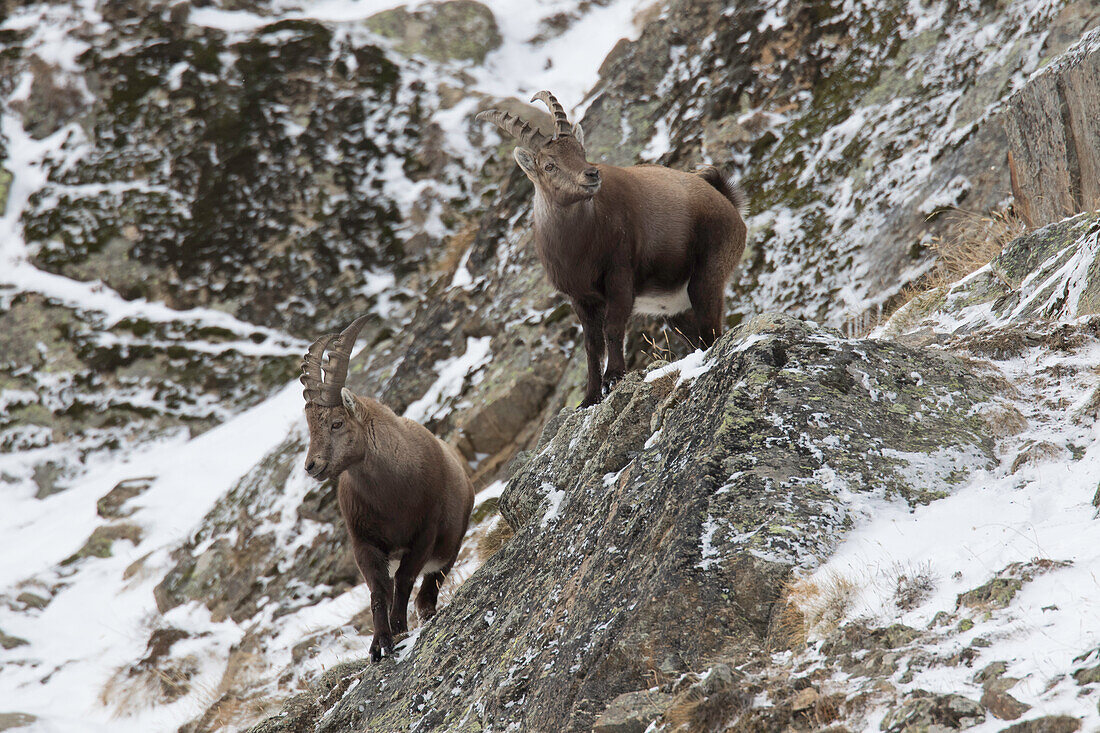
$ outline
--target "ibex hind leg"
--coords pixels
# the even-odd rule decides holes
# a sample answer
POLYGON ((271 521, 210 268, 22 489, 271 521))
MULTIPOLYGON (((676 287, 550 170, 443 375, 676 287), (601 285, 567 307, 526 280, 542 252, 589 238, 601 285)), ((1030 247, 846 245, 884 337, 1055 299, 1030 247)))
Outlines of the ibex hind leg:
POLYGON ((734 249, 732 233, 728 227, 719 224, 705 229, 705 240, 700 243, 700 255, 688 284, 688 295, 697 326, 699 345, 703 348, 709 348, 722 333, 725 307, 725 286, 740 255, 734 249))
POLYGON ((423 574, 421 587, 416 597, 415 605, 418 617, 421 623, 425 623, 435 615, 437 609, 438 595, 447 575, 453 565, 449 564, 438 571, 423 574))
POLYGON ((667 319, 668 324, 687 344, 692 350, 703 348, 702 340, 700 336, 698 323, 694 311, 690 310, 672 316, 667 319))

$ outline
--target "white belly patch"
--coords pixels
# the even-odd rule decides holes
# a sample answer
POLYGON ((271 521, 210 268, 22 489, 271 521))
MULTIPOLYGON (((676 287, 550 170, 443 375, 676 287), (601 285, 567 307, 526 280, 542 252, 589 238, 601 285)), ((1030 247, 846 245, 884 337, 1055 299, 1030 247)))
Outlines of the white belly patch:
POLYGON ((401 550, 390 554, 388 561, 388 571, 389 577, 393 578, 398 568, 405 553, 405 551, 401 550))
POLYGON ((673 291, 656 291, 635 295, 633 314, 658 315, 673 315, 688 310, 691 306, 687 291, 687 284, 673 291))
POLYGON ((422 575, 433 573, 442 569, 445 563, 436 559, 429 559, 422 570, 422 575))

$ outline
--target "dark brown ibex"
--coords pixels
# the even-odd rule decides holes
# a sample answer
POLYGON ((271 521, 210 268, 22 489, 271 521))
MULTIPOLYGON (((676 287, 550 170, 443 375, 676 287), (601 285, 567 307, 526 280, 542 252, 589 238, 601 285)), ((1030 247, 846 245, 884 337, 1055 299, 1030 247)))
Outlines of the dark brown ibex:
POLYGON ((476 118, 490 121, 520 142, 513 157, 534 185, 534 223, 537 253, 553 285, 570 298, 583 327, 588 365, 587 391, 581 406, 595 405, 625 372, 623 345, 627 320, 634 313, 665 315, 693 346, 708 348, 722 332, 725 285, 743 254, 747 229, 740 212, 744 207, 744 193, 710 166, 692 174, 651 164, 624 168, 587 162, 580 124, 570 127, 565 111, 551 93, 541 90, 532 100, 543 100, 555 116, 555 134, 549 139, 527 122, 496 109, 480 112, 476 118), (601 379, 601 363, 606 349, 607 365, 601 379))
POLYGON ((351 539, 354 558, 370 589, 374 630, 370 652, 373 662, 393 653, 393 634, 407 631, 407 605, 417 575, 424 574, 416 602, 417 613, 423 622, 435 614, 439 588, 454 563, 467 528, 475 494, 458 453, 416 422, 399 416, 376 400, 360 397, 344 387, 352 346, 367 316, 355 320, 341 334, 327 334, 311 344, 301 366, 310 442, 305 469, 316 480, 338 477, 338 503, 351 539), (329 357, 321 363, 327 347, 329 357))

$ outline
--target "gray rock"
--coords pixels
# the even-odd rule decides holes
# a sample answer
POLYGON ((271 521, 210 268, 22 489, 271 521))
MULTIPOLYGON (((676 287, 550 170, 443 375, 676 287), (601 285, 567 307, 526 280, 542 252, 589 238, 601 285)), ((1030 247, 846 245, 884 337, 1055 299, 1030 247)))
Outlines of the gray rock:
POLYGON ((397 41, 397 50, 407 54, 420 54, 439 61, 457 60, 481 63, 489 52, 500 46, 502 40, 496 20, 491 10, 483 4, 474 0, 449 0, 445 2, 431 2, 418 5, 412 12, 403 6, 376 14, 366 20, 366 25, 374 32, 397 41))
POLYGON ((984 722, 986 715, 985 711, 979 703, 959 695, 935 695, 918 690, 908 701, 886 714, 879 728, 888 733, 945 733, 956 730, 963 730, 984 722))
POLYGON ((1016 720, 1029 710, 1031 706, 1022 702, 1005 692, 998 691, 994 689, 988 689, 983 692, 979 702, 995 717, 1002 720, 1016 720))
POLYGON ((1095 112, 1100 104, 1100 28, 1086 35, 1068 52, 1047 67, 1009 100, 1003 117, 1009 144, 1014 152, 1017 169, 1019 204, 1026 217, 1038 225, 1057 221, 1069 213, 1100 208, 1100 123, 1095 112))
POLYGON ((46 607, 52 599, 27 591, 19 594, 16 598, 17 602, 24 604, 24 607, 40 610, 46 607))
POLYGON ((1015 724, 1002 730, 1001 733, 1074 733, 1081 729, 1081 721, 1074 717, 1063 715, 1046 716, 1015 724))
POLYGON ((99 516, 110 519, 124 518, 133 513, 134 509, 124 510, 124 505, 131 499, 141 494, 151 486, 153 479, 149 478, 135 478, 125 480, 118 483, 105 495, 97 501, 97 512, 99 516))
POLYGON ((0 731, 7 731, 32 726, 37 720, 37 716, 19 712, 0 712, 0 731))
POLYGON ((29 644, 29 642, 23 638, 7 634, 0 630, 0 645, 3 649, 8 650, 29 644))
POLYGON ((660 717, 673 700, 673 696, 665 693, 647 690, 621 694, 616 697, 596 720, 592 727, 593 733, 644 733, 649 724, 660 717))

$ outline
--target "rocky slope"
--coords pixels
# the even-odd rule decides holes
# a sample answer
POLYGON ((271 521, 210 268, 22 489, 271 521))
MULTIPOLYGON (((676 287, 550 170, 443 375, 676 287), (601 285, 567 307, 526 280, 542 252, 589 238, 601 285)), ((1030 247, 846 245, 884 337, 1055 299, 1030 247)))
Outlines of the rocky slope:
POLYGON ((504 4, 460 1, 399 8, 396 3, 29 4, 0 23, 0 200, 3 204, 0 467, 10 548, 36 548, 30 564, 4 549, 0 685, 46 725, 130 729, 241 729, 289 704, 263 728, 302 729, 370 724, 425 729, 552 720, 556 729, 648 724, 815 728, 839 721, 853 728, 983 720, 994 731, 1010 676, 1036 688, 1011 699, 1083 718, 1096 712, 1088 655, 1100 638, 1090 625, 1042 670, 985 651, 1021 617, 964 593, 1077 577, 1084 549, 999 558, 996 568, 945 559, 939 586, 905 613, 945 612, 939 622, 848 617, 833 569, 877 514, 921 516, 989 484, 1006 491, 1065 464, 1065 486, 1095 485, 1089 428, 1095 239, 1090 216, 1031 234, 974 277, 913 300, 872 339, 849 339, 932 265, 953 204, 982 212, 1012 204, 1035 227, 1098 205, 1091 185, 1100 135, 1087 111, 1095 102, 1100 10, 1095 2, 738 4, 685 0, 653 5, 556 1, 521 19, 504 4), (546 86, 581 106, 592 157, 616 162, 721 163, 737 173, 751 190, 750 250, 730 296, 731 334, 710 353, 665 371, 658 362, 686 353, 651 323, 628 344, 636 374, 599 409, 573 413, 582 377, 576 321, 545 282, 529 248, 529 187, 494 134, 472 122, 478 108, 503 103, 543 120, 519 100, 546 86), (401 661, 364 670, 367 598, 347 553, 330 486, 312 486, 298 470, 305 441, 293 371, 303 340, 367 310, 374 313, 348 383, 429 426, 461 449, 485 492, 444 612, 406 645, 401 661), (83 690, 62 713, 49 713, 60 688, 83 690), (958 672, 978 660, 1001 664, 978 680, 958 672), (98 642, 88 623, 122 631, 98 642))

